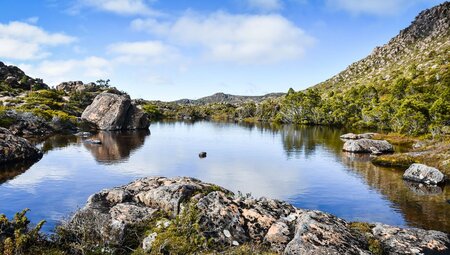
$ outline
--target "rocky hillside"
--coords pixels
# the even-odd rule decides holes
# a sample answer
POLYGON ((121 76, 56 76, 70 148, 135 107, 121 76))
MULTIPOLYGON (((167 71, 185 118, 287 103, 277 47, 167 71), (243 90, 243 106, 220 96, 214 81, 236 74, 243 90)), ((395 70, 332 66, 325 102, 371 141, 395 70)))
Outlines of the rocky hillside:
POLYGON ((0 62, 0 92, 5 91, 10 91, 16 89, 27 90, 48 89, 48 86, 44 83, 43 83, 42 79, 35 79, 28 76, 19 68, 15 66, 10 65, 6 65, 2 62, 0 62))
POLYGON ((429 74, 430 78, 434 76, 437 80, 444 75, 448 75, 449 70, 448 66, 450 58, 450 3, 448 1, 440 5, 423 11, 414 19, 410 26, 400 31, 400 33, 386 44, 380 47, 376 47, 369 56, 352 64, 346 69, 333 77, 315 86, 317 88, 331 90, 345 90, 355 86, 371 84, 381 85, 394 80, 401 75, 415 77, 418 73, 429 74))
POLYGON ((202 105, 218 103, 241 104, 247 102, 253 101, 254 102, 259 102, 263 101, 267 99, 276 98, 280 97, 284 95, 284 93, 272 93, 261 96, 243 96, 227 94, 221 92, 210 96, 204 97, 196 100, 186 99, 182 99, 173 102, 179 104, 202 105))

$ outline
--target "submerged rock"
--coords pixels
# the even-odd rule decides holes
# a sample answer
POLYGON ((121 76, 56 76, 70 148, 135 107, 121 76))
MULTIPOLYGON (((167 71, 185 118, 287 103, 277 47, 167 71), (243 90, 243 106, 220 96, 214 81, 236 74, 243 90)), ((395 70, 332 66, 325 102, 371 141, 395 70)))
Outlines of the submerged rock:
MULTIPOLYGON (((248 243, 267 245, 271 250, 286 254, 373 254, 373 243, 378 244, 377 249, 390 252, 389 254, 408 254, 433 252, 437 254, 449 252, 450 240, 448 235, 440 232, 415 229, 403 229, 380 224, 368 226, 364 231, 356 230, 346 221, 324 212, 298 209, 287 203, 273 199, 263 198, 258 199, 247 196, 235 195, 226 189, 191 178, 181 177, 171 179, 162 177, 139 179, 127 185, 102 191, 90 197, 85 207, 79 210, 67 224, 65 228, 81 238, 88 230, 96 248, 105 244, 114 247, 122 245, 130 238, 136 238, 136 233, 128 230, 141 223, 163 214, 171 220, 189 208, 195 208, 201 234, 218 249, 248 243)), ((150 234, 142 237, 141 243, 148 251, 160 234, 150 234)), ((157 222, 156 227, 165 225, 157 222)))
POLYGON ((405 172, 403 176, 404 179, 416 182, 419 182, 427 184, 431 184, 435 185, 441 183, 445 181, 445 177, 443 173, 442 173, 437 169, 423 164, 419 164, 415 163, 410 166, 405 172))
POLYGON ((129 96, 104 92, 95 97, 94 101, 83 111, 81 118, 97 125, 100 130, 106 130, 113 131, 111 130, 143 129, 147 129, 149 126, 148 116, 141 110, 137 106, 133 105, 129 96))
POLYGON ((207 153, 205 152, 200 152, 199 154, 199 158, 206 158, 207 157, 207 153))
POLYGON ((42 156, 42 152, 25 139, 20 137, 15 136, 12 132, 7 129, 0 127, 0 164, 15 162, 23 162, 23 161, 40 159, 42 156))
POLYGON ((343 150, 348 152, 361 153, 375 153, 373 154, 389 153, 394 152, 393 146, 388 142, 384 140, 361 139, 360 139, 358 140, 349 140, 344 143, 343 150))

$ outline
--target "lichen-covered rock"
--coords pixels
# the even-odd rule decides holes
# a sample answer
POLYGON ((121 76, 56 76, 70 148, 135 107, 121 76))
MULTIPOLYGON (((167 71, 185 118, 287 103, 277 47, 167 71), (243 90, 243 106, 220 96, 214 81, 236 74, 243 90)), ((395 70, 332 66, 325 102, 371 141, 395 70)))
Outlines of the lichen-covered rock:
POLYGON ((427 184, 431 184, 435 185, 441 183, 445 181, 445 175, 442 173, 437 169, 423 164, 419 164, 415 163, 410 166, 405 172, 403 176, 404 179, 407 180, 424 183, 427 184))
MULTIPOLYGON (((77 240, 89 233, 96 248, 106 245, 118 247, 131 237, 136 239, 136 233, 127 231, 137 224, 154 219, 157 228, 172 226, 169 221, 195 207, 198 227, 208 243, 212 242, 217 249, 249 243, 266 245, 276 252, 287 254, 372 254, 377 250, 387 251, 387 254, 411 254, 415 251, 422 252, 442 252, 449 252, 450 242, 449 236, 441 232, 412 229, 404 229, 378 224, 367 228, 365 232, 357 231, 344 220, 323 212, 298 209, 287 203, 267 198, 256 199, 248 196, 236 195, 220 187, 191 178, 182 177, 174 178, 155 177, 140 179, 124 186, 102 191, 90 197, 86 206, 77 212, 65 228, 79 230, 74 232, 77 240), (162 224, 155 215, 167 215, 162 224)), ((152 245, 159 236, 157 232, 148 232, 140 241, 147 251, 152 249, 152 245)))
POLYGON ((43 83, 42 79, 35 79, 28 76, 19 68, 15 66, 10 65, 6 65, 2 62, 0 62, 0 81, 12 88, 17 88, 25 90, 38 89, 50 89, 45 83, 43 83))
POLYGON ((388 142, 384 140, 361 139, 360 139, 356 140, 348 140, 344 143, 343 150, 344 151, 358 153, 389 153, 394 151, 394 149, 392 145, 388 142))
POLYGON ((371 139, 376 134, 374 133, 365 133, 361 134, 347 133, 348 134, 341 135, 340 138, 343 139, 348 140, 367 139, 371 139))
POLYGON ((85 84, 81 81, 69 81, 67 82, 63 82, 56 86, 56 90, 65 92, 70 93, 78 92, 78 93, 86 91, 93 91, 98 86, 94 83, 91 83, 85 84))
POLYGON ((417 229, 403 229, 382 224, 378 224, 372 229, 372 233, 377 240, 379 240, 383 249, 386 254, 450 254, 449 245, 449 237, 447 234, 437 231, 417 229))
POLYGON ((123 95, 104 92, 95 97, 94 101, 83 111, 81 118, 97 125, 100 130, 115 130, 138 129, 147 129, 149 125, 146 114, 136 106, 131 103, 131 98, 127 95, 123 95))
POLYGON ((22 162, 28 160, 34 160, 42 158, 42 152, 39 150, 25 139, 20 137, 15 136, 12 132, 7 129, 0 127, 0 164, 15 162, 22 162))

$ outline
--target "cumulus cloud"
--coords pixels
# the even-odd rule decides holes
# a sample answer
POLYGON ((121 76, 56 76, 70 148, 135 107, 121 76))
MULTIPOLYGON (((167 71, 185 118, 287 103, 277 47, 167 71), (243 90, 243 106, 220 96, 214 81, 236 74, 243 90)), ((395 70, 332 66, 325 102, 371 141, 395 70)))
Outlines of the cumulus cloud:
POLYGON ((105 77, 109 77, 112 72, 112 67, 109 61, 103 58, 92 56, 80 60, 76 59, 64 60, 47 60, 34 64, 19 64, 20 68, 33 77, 43 78, 46 83, 50 85, 56 85, 64 81, 73 80, 85 80, 87 81, 94 80, 105 77))
POLYGON ((117 57, 116 61, 130 63, 140 63, 144 62, 159 63, 166 62, 172 60, 176 58, 177 52, 175 48, 171 46, 165 44, 160 41, 139 41, 135 42, 122 42, 113 44, 108 47, 109 52, 116 55, 117 57))
POLYGON ((50 55, 50 52, 44 50, 48 47, 53 47, 66 44, 70 44, 76 40, 76 38, 62 33, 50 33, 37 26, 22 22, 14 21, 7 24, 0 23, 0 57, 2 58, 20 60, 42 59, 50 55))
POLYGON ((233 62, 246 64, 259 63, 270 63, 299 58, 304 54, 306 50, 314 41, 312 37, 308 35, 300 28, 282 16, 273 14, 269 15, 238 15, 221 12, 216 12, 207 16, 203 16, 187 13, 171 23, 160 23, 153 19, 138 19, 133 21, 131 25, 133 29, 147 31, 150 33, 158 35, 180 47, 198 47, 207 59, 217 61, 233 62))
POLYGON ((138 0, 78 0, 77 5, 74 9, 79 9, 85 7, 92 7, 104 11, 115 13, 121 15, 160 15, 159 12, 149 7, 148 2, 152 1, 138 0))
POLYGON ((274 11, 282 9, 283 5, 281 0, 246 0, 248 7, 252 8, 250 9, 255 9, 263 11, 274 11))
POLYGON ((344 10, 350 12, 354 14, 358 14, 365 13, 379 15, 388 15, 393 14, 397 12, 404 7, 418 2, 420 0, 393 0, 385 1, 363 0, 327 0, 327 4, 331 7, 337 9, 344 10))

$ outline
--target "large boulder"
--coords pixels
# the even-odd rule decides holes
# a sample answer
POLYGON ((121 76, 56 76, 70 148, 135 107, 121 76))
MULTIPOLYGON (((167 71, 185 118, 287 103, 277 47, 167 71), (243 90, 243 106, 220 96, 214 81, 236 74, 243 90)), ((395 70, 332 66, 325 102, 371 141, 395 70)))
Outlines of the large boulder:
MULTIPOLYGON (((93 249, 117 247, 124 247, 130 239, 135 241, 137 236, 147 251, 152 249, 152 243, 158 243, 158 232, 139 234, 136 230, 140 224, 156 229, 167 228, 180 222, 197 225, 201 236, 217 249, 249 243, 262 244, 279 253, 294 254, 372 254, 376 251, 388 251, 392 254, 410 254, 429 253, 444 254, 450 251, 450 240, 448 235, 442 232, 399 228, 378 224, 357 223, 364 228, 354 228, 354 224, 324 212, 298 209, 287 203, 273 199, 263 198, 256 199, 250 196, 236 195, 226 189, 191 178, 182 177, 174 178, 155 177, 139 179, 125 186, 104 190, 91 196, 86 206, 79 210, 62 228, 74 236, 74 240, 87 239, 93 249), (194 209, 196 213, 182 219, 184 212, 194 209)), ((161 245, 153 248, 161 249, 161 245)))
POLYGON ((20 137, 15 136, 12 132, 7 129, 0 127, 0 164, 10 163, 15 162, 24 162, 24 161, 40 159, 42 156, 42 152, 25 139, 20 137))
POLYGON ((359 153, 373 153, 377 154, 382 153, 387 153, 394 152, 394 149, 392 145, 388 142, 384 140, 361 139, 360 139, 356 140, 348 140, 344 143, 343 150, 348 152, 359 153))
POLYGON ((129 96, 104 92, 95 97, 94 101, 83 111, 81 118, 97 125, 100 130, 115 130, 138 129, 147 129, 149 125, 148 119, 146 114, 136 106, 132 104, 129 96))
POLYGON ((441 183, 445 181, 445 175, 437 169, 423 164, 419 164, 415 163, 410 166, 405 172, 403 176, 404 179, 406 180, 423 183, 427 184, 431 184, 435 185, 441 183))

